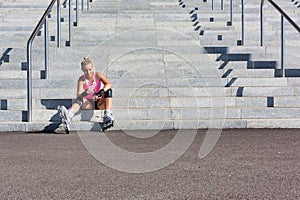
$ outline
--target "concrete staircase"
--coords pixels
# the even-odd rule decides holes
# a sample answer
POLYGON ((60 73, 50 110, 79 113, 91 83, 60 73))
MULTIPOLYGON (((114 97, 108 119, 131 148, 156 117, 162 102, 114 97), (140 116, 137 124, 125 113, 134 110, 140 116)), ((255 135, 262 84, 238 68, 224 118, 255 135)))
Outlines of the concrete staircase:
MULTIPOLYGON (((226 107, 228 108, 233 107, 239 110, 239 118, 246 123, 245 127, 257 127, 261 128, 268 127, 299 127, 298 112, 299 110, 297 92, 299 85, 299 77, 298 62, 300 61, 299 52, 299 43, 300 35, 293 27, 286 25, 285 47, 286 49, 285 54, 286 78, 278 78, 278 69, 280 61, 280 16, 276 10, 269 5, 266 0, 264 10, 266 19, 264 26, 265 32, 264 41, 265 47, 260 47, 260 34, 259 29, 260 25, 259 10, 260 1, 251 2, 247 1, 245 4, 245 46, 237 46, 237 42, 241 37, 240 14, 241 16, 241 5, 236 3, 234 7, 233 23, 232 26, 226 26, 229 18, 229 2, 225 3, 224 11, 220 9, 221 5, 217 2, 212 12, 211 3, 204 1, 200 3, 195 1, 186 1, 186 5, 190 4, 191 14, 191 18, 195 26, 202 26, 199 30, 200 43, 208 53, 215 56, 214 58, 219 64, 219 69, 222 70, 222 78, 226 79, 226 83, 225 87, 231 88, 231 94, 226 96, 236 96, 234 103, 226 107)), ((299 14, 296 9, 282 1, 275 1, 280 4, 287 13, 299 24, 299 14)))
MULTIPOLYGON (((3 54, 1 58, 0 90, 1 100, 0 131, 42 131, 57 132, 61 131, 60 118, 55 110, 56 106, 62 104, 70 106, 76 94, 77 79, 81 75, 80 64, 83 57, 88 56, 93 60, 97 70, 102 72, 112 81, 114 92, 113 109, 116 120, 115 129, 132 130, 218 128, 260 128, 267 127, 296 128, 300 127, 299 119, 300 115, 299 93, 300 85, 298 69, 300 40, 297 32, 287 25, 286 36, 286 64, 288 77, 278 78, 278 69, 280 42, 279 13, 265 2, 265 47, 259 47, 259 1, 247 1, 245 5, 246 27, 245 46, 237 46, 237 40, 240 40, 240 2, 234 2, 233 26, 226 26, 229 16, 228 1, 222 11, 217 2, 212 12, 210 2, 186 0, 179 1, 169 0, 120 0, 92 1, 90 10, 81 11, 80 7, 78 26, 73 27, 71 48, 63 45, 68 39, 68 20, 67 7, 62 9, 62 48, 56 48, 55 9, 49 21, 50 41, 50 64, 49 79, 41 79, 44 68, 43 37, 38 37, 33 43, 33 118, 31 123, 26 122, 26 48, 26 43, 35 25, 47 6, 48 2, 17 0, 12 3, 6 0, 0 6, 0 16, 1 24, 0 33, 1 47, 3 54)), ((102 111, 83 111, 76 115, 71 124, 72 130, 100 130, 98 122, 102 120, 102 111)), ((291 3, 284 8, 299 19, 299 9, 291 3)))

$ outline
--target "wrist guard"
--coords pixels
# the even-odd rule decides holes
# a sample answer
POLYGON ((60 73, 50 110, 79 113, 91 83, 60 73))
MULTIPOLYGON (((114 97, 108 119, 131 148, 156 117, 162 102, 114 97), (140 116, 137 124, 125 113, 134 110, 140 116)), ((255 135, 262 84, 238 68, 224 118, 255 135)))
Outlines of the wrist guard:
POLYGON ((101 89, 98 93, 94 94, 97 95, 99 97, 103 96, 104 93, 105 95, 105 93, 104 89, 101 89))

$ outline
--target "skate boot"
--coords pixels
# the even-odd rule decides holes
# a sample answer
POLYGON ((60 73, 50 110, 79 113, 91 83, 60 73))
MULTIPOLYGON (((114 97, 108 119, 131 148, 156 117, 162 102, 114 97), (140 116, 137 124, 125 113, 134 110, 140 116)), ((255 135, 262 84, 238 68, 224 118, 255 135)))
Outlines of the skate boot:
POLYGON ((114 124, 114 119, 111 111, 107 110, 104 111, 103 124, 102 131, 104 132, 110 128, 112 128, 114 124))
POLYGON ((70 112, 64 107, 66 106, 58 106, 57 109, 59 114, 62 119, 62 121, 66 134, 69 134, 70 130, 70 126, 69 123, 71 119, 68 114, 70 112))

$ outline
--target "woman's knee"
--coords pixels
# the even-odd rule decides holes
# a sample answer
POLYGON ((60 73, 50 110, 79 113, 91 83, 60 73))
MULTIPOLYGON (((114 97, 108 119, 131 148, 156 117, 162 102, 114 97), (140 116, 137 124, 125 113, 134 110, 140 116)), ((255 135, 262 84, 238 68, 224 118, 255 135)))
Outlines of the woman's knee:
POLYGON ((107 90, 104 95, 104 98, 112 98, 112 89, 111 88, 107 90))

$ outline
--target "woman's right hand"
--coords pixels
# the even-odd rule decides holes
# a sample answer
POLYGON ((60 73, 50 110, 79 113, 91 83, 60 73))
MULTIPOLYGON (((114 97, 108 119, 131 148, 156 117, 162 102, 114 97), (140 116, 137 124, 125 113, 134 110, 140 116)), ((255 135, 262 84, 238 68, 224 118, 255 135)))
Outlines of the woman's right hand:
POLYGON ((89 95, 90 94, 94 94, 94 91, 90 89, 86 89, 85 91, 81 93, 81 97, 84 97, 89 95))

